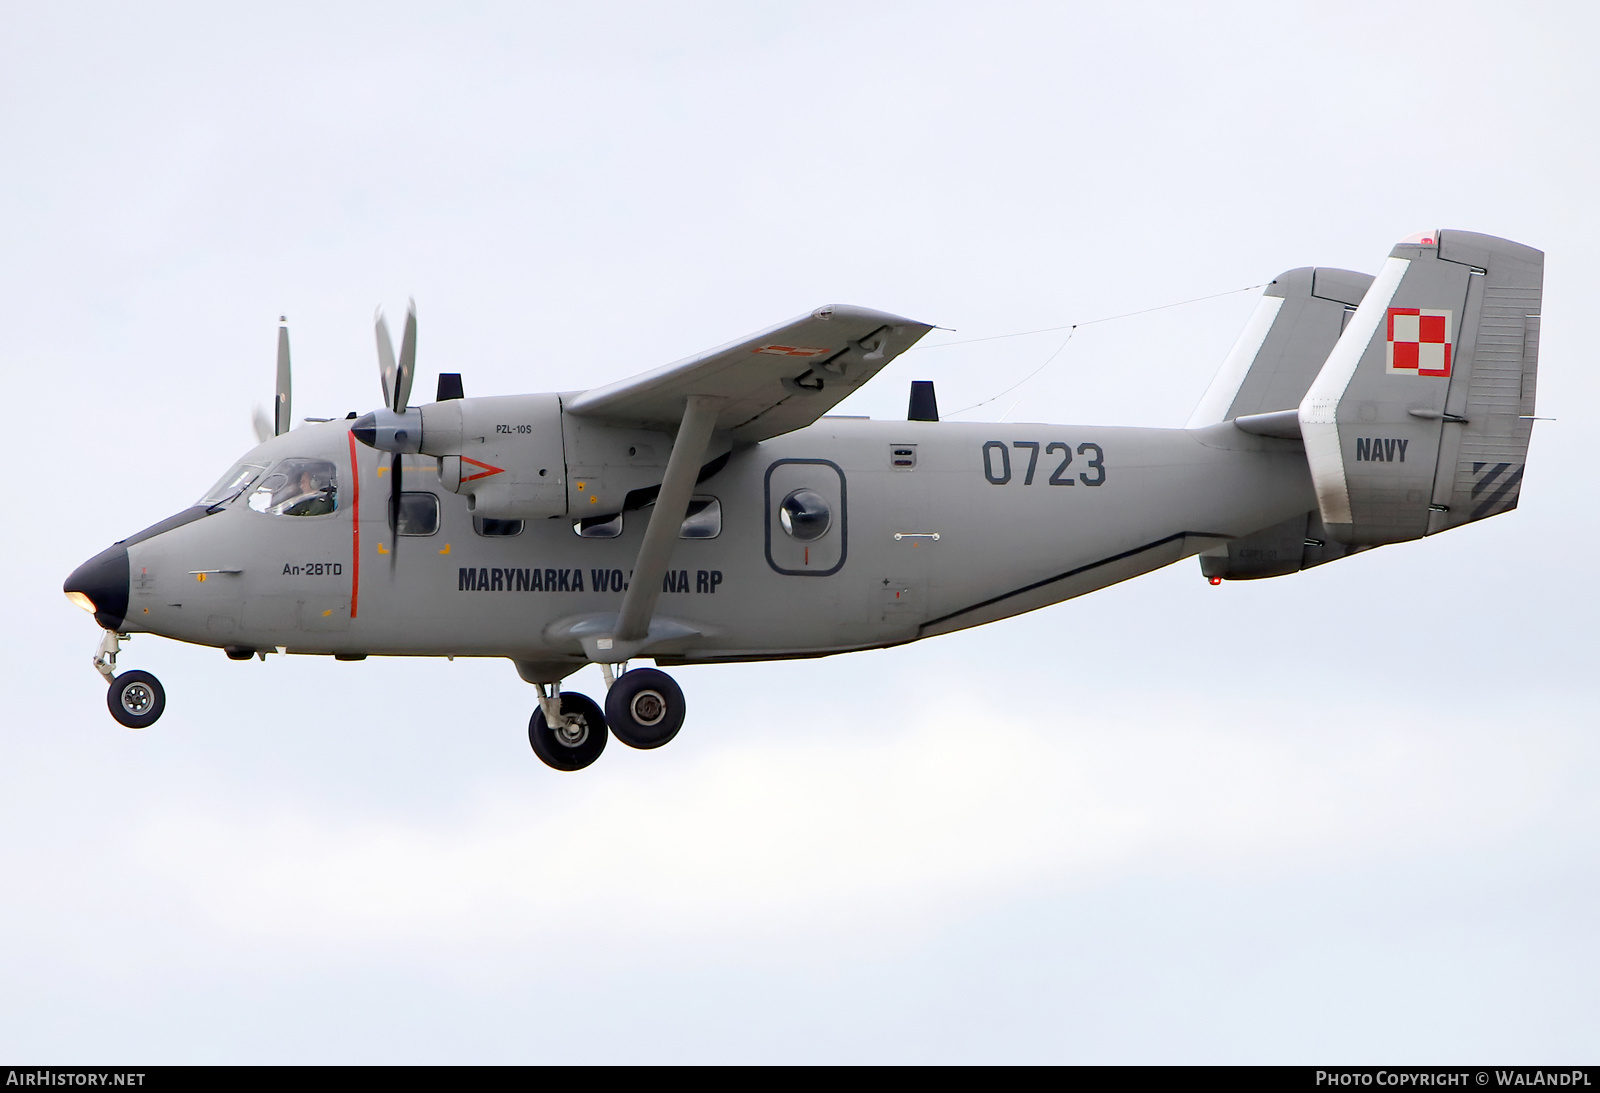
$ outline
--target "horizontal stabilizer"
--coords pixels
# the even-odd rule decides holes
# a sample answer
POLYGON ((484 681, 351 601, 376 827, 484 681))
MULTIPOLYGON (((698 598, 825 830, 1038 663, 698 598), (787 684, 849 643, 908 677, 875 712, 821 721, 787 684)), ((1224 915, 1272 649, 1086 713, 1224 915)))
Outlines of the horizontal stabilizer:
POLYGON ((1298 410, 1285 410, 1269 413, 1248 415, 1235 418, 1234 425, 1243 431, 1255 435, 1283 439, 1301 439, 1301 434, 1298 410))

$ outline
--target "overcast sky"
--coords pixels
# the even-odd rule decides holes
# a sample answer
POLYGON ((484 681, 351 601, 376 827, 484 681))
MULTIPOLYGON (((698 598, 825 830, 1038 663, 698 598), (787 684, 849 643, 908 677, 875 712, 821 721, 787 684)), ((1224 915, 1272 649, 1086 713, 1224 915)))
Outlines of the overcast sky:
MULTIPOLYGON (((1596 367, 1592 345, 1600 100, 1587 4, 1314 4, 42 5, 0 0, 0 354, 13 473, 0 550, 9 593, 0 653, 0 1057, 33 1062, 1031 1061, 1592 1062, 1600 1048, 1600 740, 1595 722, 1596 367), (292 320, 297 416, 373 409, 379 397, 369 317, 415 296, 421 316, 419 392, 459 370, 469 395, 581 389, 622 378, 831 302, 861 303, 941 325, 929 344, 1080 322, 1252 286, 1300 264, 1375 271, 1398 238, 1440 226, 1500 234, 1548 251, 1539 413, 1520 509, 1514 514, 1277 580, 1208 587, 1193 560, 1061 606, 906 648, 788 664, 682 669, 689 723, 662 752, 614 748, 582 775, 549 772, 526 747, 532 692, 505 661, 229 662, 218 652, 140 636, 121 657, 166 683, 168 712, 144 733, 113 724, 90 662, 99 631, 59 593, 69 570, 110 543, 187 505, 251 444, 250 407, 270 403, 276 316, 292 320)), ((1252 308, 1245 292, 1083 329, 1038 378, 964 418, 1181 426, 1252 308)), ((906 354, 840 411, 903 417, 909 379, 932 378, 947 411, 987 399, 1037 368, 1062 342, 1049 334, 906 354)), ((570 682, 600 695, 593 668, 570 682)))

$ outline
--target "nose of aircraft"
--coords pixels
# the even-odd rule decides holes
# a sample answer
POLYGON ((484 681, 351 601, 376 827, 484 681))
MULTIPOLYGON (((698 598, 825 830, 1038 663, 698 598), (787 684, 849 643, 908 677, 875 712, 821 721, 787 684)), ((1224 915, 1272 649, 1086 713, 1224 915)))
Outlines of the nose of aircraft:
POLYGON ((92 610, 96 621, 105 629, 118 630, 123 624, 128 605, 130 581, 130 566, 128 553, 124 545, 117 544, 103 551, 81 565, 68 577, 63 588, 69 599, 79 606, 92 610))

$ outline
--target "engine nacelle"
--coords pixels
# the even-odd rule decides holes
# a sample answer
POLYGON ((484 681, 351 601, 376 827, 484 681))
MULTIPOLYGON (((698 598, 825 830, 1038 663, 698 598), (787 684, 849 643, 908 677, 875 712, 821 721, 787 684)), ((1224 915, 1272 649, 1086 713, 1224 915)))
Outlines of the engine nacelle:
POLYGON ((441 486, 466 497, 474 515, 495 519, 538 519, 565 515, 569 507, 560 397, 551 393, 446 400, 421 407, 422 428, 421 453, 439 457, 441 486))
MULTIPOLYGON (((673 444, 672 434, 662 431, 620 426, 568 413, 562 419, 568 470, 568 503, 571 516, 590 517, 637 509, 653 501, 663 479, 673 444)), ((725 439, 713 439, 707 454, 707 461, 729 449, 725 439)))
MULTIPOLYGON (((621 427, 564 413, 560 395, 539 394, 448 400, 420 408, 420 453, 439 457, 441 486, 468 498, 473 515, 496 519, 536 519, 562 516, 585 517, 605 516, 647 505, 662 481, 673 441, 667 432, 621 427)), ((713 455, 729 449, 726 440, 712 443, 713 455)), ((386 418, 376 423, 381 434, 386 418)), ((397 428, 406 423, 396 416, 397 428)))

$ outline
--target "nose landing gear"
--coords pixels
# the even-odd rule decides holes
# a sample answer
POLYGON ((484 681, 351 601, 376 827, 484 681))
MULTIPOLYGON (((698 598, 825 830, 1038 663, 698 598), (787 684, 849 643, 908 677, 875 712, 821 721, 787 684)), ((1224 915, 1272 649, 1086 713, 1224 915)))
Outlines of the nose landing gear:
POLYGON ((165 700, 164 689, 157 678, 148 672, 134 670, 115 676, 108 690, 107 701, 112 716, 121 724, 129 728, 142 729, 157 721, 164 710, 165 700))
POLYGON ((114 631, 107 631, 94 660, 95 669, 108 681, 107 704, 112 717, 127 728, 141 729, 154 724, 164 712, 165 702, 164 688, 153 674, 138 670, 116 674, 116 661, 120 648, 121 635, 114 631))

